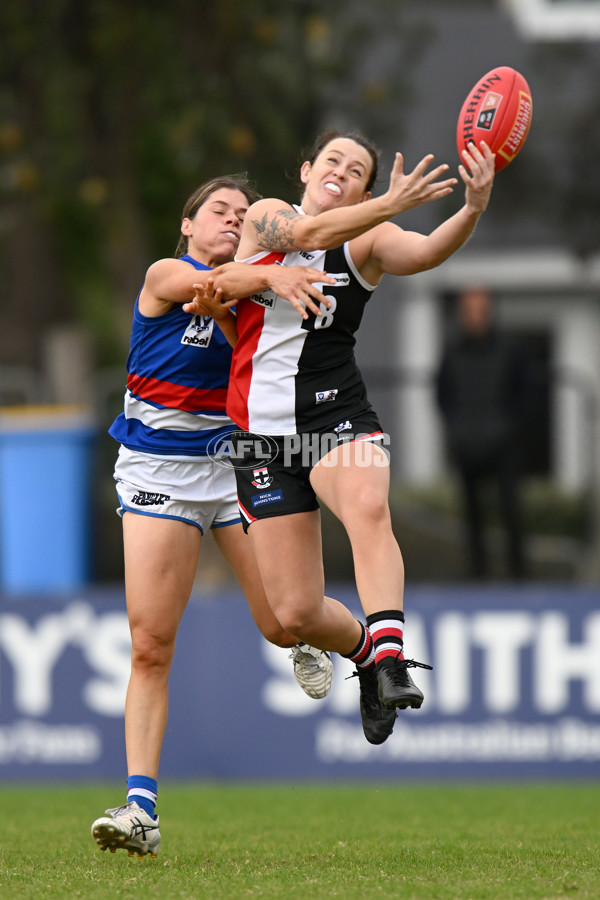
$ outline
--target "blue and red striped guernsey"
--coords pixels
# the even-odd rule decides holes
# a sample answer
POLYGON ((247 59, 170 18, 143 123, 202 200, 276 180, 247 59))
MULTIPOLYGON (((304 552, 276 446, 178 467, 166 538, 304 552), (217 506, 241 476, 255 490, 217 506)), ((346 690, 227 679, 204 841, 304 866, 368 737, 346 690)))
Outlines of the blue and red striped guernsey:
MULTIPOLYGON (((127 386, 124 409, 108 431, 120 443, 132 450, 175 457, 204 456, 219 443, 219 439, 232 431, 233 425, 226 412, 226 406, 232 351, 226 339, 210 317, 190 315, 178 306, 159 317, 146 317, 139 312, 139 295, 135 302, 129 355, 127 362, 127 386)), ((180 259, 200 270, 210 269, 187 255, 180 259)))

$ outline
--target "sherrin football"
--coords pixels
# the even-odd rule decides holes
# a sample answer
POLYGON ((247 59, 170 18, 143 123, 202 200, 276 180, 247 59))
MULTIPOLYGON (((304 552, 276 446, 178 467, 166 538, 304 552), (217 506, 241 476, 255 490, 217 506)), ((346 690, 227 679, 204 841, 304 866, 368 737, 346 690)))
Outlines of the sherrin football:
POLYGON ((457 126, 457 146, 460 159, 464 163, 461 154, 472 140, 477 147, 483 139, 495 154, 495 170, 499 171, 507 166, 521 150, 528 134, 532 116, 532 100, 530 88, 524 77, 512 67, 502 66, 491 70, 479 80, 469 93, 459 114, 457 126))

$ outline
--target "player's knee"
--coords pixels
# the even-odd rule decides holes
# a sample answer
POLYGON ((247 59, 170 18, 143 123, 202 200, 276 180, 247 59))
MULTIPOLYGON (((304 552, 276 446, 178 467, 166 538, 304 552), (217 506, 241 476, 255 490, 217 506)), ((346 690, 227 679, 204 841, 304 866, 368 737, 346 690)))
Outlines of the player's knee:
POLYGON ((261 628, 261 631, 266 640, 275 645, 282 648, 291 648, 297 643, 296 639, 292 637, 287 630, 280 625, 261 628))
POLYGON ((315 622, 316 612, 312 607, 308 608, 301 605, 301 599, 294 604, 290 604, 278 617, 284 630, 287 632, 301 637, 306 634, 308 629, 314 626, 315 622))
POLYGON ((387 525, 391 521, 387 494, 368 484, 360 487, 352 496, 352 517, 361 523, 361 527, 366 530, 370 527, 377 525, 387 525))
POLYGON ((174 641, 166 637, 135 629, 132 633, 132 667, 138 670, 152 670, 169 667, 173 656, 174 648, 174 641))

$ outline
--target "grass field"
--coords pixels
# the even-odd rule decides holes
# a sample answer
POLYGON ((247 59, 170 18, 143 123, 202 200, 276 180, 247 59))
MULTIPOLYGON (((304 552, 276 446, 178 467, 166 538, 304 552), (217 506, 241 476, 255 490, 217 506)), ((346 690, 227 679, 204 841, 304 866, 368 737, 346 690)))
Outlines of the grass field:
POLYGON ((162 782, 160 797, 162 843, 156 860, 129 858, 124 851, 102 853, 89 834, 92 820, 123 800, 121 784, 65 787, 0 785, 0 898, 21 898, 164 898, 168 900, 263 898, 346 898, 350 900, 395 897, 405 900, 451 900, 600 898, 600 784, 453 784, 405 786, 387 783, 353 786, 189 784, 162 782))

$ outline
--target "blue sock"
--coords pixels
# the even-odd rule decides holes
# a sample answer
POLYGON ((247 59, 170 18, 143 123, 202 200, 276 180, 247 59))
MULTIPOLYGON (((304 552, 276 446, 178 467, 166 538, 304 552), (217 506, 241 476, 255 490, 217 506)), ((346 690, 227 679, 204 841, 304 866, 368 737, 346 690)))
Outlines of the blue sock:
POLYGON ((141 775, 133 775, 128 777, 127 782, 127 801, 134 801, 153 818, 155 817, 155 808, 157 796, 157 782, 155 779, 141 775))

